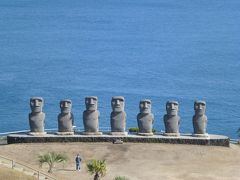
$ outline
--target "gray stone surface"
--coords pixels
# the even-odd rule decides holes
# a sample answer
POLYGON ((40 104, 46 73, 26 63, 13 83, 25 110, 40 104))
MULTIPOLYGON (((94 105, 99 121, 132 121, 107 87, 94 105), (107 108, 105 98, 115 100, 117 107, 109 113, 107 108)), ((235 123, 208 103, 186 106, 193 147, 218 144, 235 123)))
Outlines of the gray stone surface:
POLYGON ((194 132, 193 131, 193 136, 208 136, 207 131, 206 133, 207 123, 207 116, 205 115, 206 107, 206 102, 204 101, 196 101, 195 100, 194 105, 195 114, 192 119, 194 132))
POLYGON ((30 100, 31 113, 29 113, 29 117, 30 133, 33 135, 38 135, 42 133, 44 133, 45 119, 45 114, 42 110, 44 103, 44 102, 43 98, 39 97, 32 97, 30 100))
POLYGON ((180 117, 179 115, 178 117, 178 110, 179 106, 177 101, 168 101, 166 104, 166 108, 167 114, 164 115, 165 132, 165 135, 168 136, 177 136, 181 135, 179 133, 180 117))
POLYGON ((152 130, 154 120, 154 116, 151 112, 151 101, 147 99, 143 99, 145 100, 141 100, 139 104, 140 113, 138 113, 137 118, 138 125, 139 129, 139 135, 143 135, 147 136, 149 135, 153 135, 152 130))
POLYGON ((97 108, 98 106, 98 98, 95 96, 88 96, 90 97, 86 97, 85 100, 86 109, 83 113, 83 121, 85 132, 83 133, 88 134, 100 134, 98 133, 99 129, 99 121, 100 113, 97 108))
POLYGON ((72 101, 68 99, 65 99, 60 101, 60 106, 61 112, 58 116, 58 133, 61 134, 72 134, 73 130, 74 118, 73 114, 71 113, 72 105, 72 101))
POLYGON ((229 147, 230 143, 230 139, 228 137, 220 135, 209 135, 209 137, 193 137, 192 134, 181 134, 181 136, 177 137, 175 137, 165 136, 161 134, 157 134, 153 136, 142 136, 135 134, 130 134, 126 136, 122 135, 123 136, 115 136, 107 134, 107 133, 100 136, 98 135, 83 135, 77 134, 70 136, 60 136, 53 133, 54 134, 48 134, 44 136, 36 136, 34 137, 27 134, 21 133, 23 134, 12 134, 7 136, 7 140, 8 144, 19 143, 35 143, 58 142, 108 142, 112 143, 115 139, 120 140, 126 143, 126 142, 145 143, 160 143, 183 144, 203 145, 214 146, 224 146, 229 147))
POLYGON ((120 96, 113 96, 111 102, 112 110, 110 118, 111 124, 111 132, 114 133, 121 133, 126 134, 125 130, 126 126, 126 114, 124 110, 125 103, 124 101, 124 97, 120 96))

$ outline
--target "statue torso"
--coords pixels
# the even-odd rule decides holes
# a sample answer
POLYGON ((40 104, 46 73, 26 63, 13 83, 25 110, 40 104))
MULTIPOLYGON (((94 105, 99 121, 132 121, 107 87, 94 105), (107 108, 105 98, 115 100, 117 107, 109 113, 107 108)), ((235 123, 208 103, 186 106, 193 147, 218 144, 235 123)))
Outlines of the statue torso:
POLYGON ((177 133, 179 132, 180 116, 176 115, 167 115, 167 113, 164 117, 165 131, 167 133, 177 133))
POLYGON ((120 112, 114 112, 114 110, 111 114, 111 126, 112 132, 123 132, 125 131, 126 123, 126 113, 124 111, 120 112))
POLYGON ((98 124, 99 112, 98 110, 92 111, 85 110, 83 113, 83 121, 85 129, 85 131, 90 132, 97 132, 98 130, 99 125, 98 124))
POLYGON ((137 116, 138 125, 139 129, 140 132, 145 133, 151 133, 152 131, 152 129, 154 117, 152 113, 147 114, 139 113, 137 116))
POLYGON ((207 116, 205 115, 199 115, 201 116, 197 115, 194 115, 193 117, 193 121, 194 133, 197 134, 204 134, 206 133, 207 123, 207 116))
POLYGON ((30 128, 31 132, 44 132, 44 127, 45 113, 41 112, 37 113, 30 113, 29 116, 29 120, 30 128))
POLYGON ((74 129, 72 129, 73 121, 74 121, 73 114, 71 113, 60 113, 58 116, 58 126, 59 132, 70 132, 74 129))

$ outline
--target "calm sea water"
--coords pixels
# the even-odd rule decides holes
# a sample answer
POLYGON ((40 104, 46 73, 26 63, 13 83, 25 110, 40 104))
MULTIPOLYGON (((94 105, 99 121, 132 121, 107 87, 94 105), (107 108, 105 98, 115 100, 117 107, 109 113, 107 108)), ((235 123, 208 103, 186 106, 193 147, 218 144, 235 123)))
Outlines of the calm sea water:
POLYGON ((195 1, 191 0, 180 1, 176 0, 106 0, 102 1, 90 0, 40 0, 0 0, 0 132, 28 129, 29 97, 34 96, 42 96, 45 100, 44 112, 46 113, 46 128, 57 128, 57 116, 59 112, 59 100, 65 98, 72 99, 76 125, 83 128, 82 113, 84 109, 84 97, 90 95, 99 96, 99 109, 101 113, 100 126, 109 126, 109 116, 111 111, 110 98, 115 95, 123 95, 126 100, 127 126, 132 127, 137 125, 136 116, 138 112, 138 103, 143 98, 151 98, 155 118, 155 129, 164 130, 162 117, 165 112, 165 104, 167 100, 176 100, 180 102, 181 132, 192 132, 193 101, 197 99, 207 100, 208 132, 227 135, 236 138, 236 131, 240 126, 240 69, 240 0, 210 0, 195 1))

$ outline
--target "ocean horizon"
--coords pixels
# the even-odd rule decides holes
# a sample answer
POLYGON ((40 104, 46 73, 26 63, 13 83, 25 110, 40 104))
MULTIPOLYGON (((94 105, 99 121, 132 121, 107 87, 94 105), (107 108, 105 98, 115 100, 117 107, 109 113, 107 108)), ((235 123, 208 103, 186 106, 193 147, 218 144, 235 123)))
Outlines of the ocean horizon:
POLYGON ((82 114, 85 109, 84 98, 88 96, 97 96, 100 114, 100 127, 110 127, 111 100, 112 96, 125 96, 125 110, 127 114, 127 127, 137 127, 136 117, 139 111, 139 100, 149 98, 152 102, 152 110, 155 117, 154 128, 159 131, 164 130, 163 116, 166 112, 165 105, 168 100, 174 100, 179 101, 180 133, 193 133, 192 120, 194 113, 193 105, 195 100, 203 100, 207 103, 206 114, 208 118, 207 133, 225 135, 231 138, 237 138, 237 131, 240 126, 240 98, 239 94, 240 90, 240 24, 240 1, 211 0, 195 1, 189 0, 183 1, 171 0, 167 1, 161 0, 108 0, 104 1, 84 0, 80 1, 76 0, 67 1, 61 0, 43 0, 39 1, 29 0, 0 0, 0 133, 29 129, 28 116, 30 112, 29 99, 33 96, 39 96, 45 99, 43 111, 46 113, 45 128, 57 128, 57 117, 60 111, 59 100, 68 98, 72 100, 76 126, 83 129, 82 114))

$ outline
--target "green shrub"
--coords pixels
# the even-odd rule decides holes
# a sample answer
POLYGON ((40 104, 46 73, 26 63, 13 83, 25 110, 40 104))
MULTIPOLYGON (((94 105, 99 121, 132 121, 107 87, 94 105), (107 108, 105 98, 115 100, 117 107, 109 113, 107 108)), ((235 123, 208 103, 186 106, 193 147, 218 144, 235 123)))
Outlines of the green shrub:
POLYGON ((113 179, 116 180, 130 180, 124 176, 117 176, 113 179))
POLYGON ((135 127, 131 127, 133 128, 129 128, 129 132, 139 132, 139 128, 135 127))
MULTIPOLYGON (((139 132, 139 128, 137 127, 131 127, 130 129, 129 127, 129 132, 137 132, 135 133, 139 132)), ((157 131, 154 129, 152 129, 152 132, 155 133, 157 131)))

